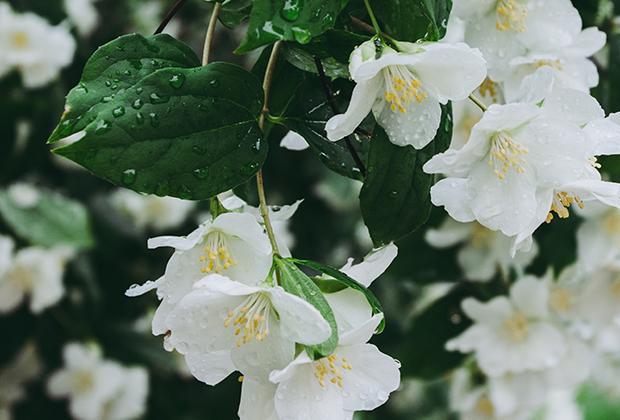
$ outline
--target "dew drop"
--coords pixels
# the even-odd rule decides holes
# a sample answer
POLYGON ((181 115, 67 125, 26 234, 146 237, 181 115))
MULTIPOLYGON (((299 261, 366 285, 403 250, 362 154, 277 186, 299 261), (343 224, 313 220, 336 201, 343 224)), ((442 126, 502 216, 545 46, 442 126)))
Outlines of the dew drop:
POLYGON ((169 97, 164 96, 160 96, 160 95, 154 92, 150 94, 149 98, 151 103, 154 104, 160 104, 165 103, 169 101, 169 97))
POLYGON ((136 170, 134 169, 128 169, 124 171, 123 171, 121 180, 123 184, 123 185, 127 186, 131 185, 135 183, 136 177, 136 170))
POLYGON ((96 126, 94 131, 96 135, 101 135, 105 133, 111 129, 111 125, 108 121, 104 120, 99 120, 96 126))
POLYGON ((170 77, 169 82, 170 86, 176 89, 178 89, 182 87, 185 81, 185 75, 178 73, 179 74, 175 74, 170 77))
POLYGON ((159 116, 155 113, 149 113, 150 121, 151 126, 155 128, 159 126, 160 125, 159 116))
POLYGON ((138 98, 132 103, 132 107, 137 110, 141 109, 143 105, 143 101, 142 100, 138 98))
POLYGON ((300 0, 285 0, 284 4, 280 12, 282 18, 288 21, 293 22, 299 18, 301 9, 300 0))
POLYGON ((310 32, 307 30, 302 28, 294 27, 292 29, 294 39, 299 43, 301 44, 305 44, 309 43, 312 37, 310 32))
POLYGON ((193 172, 193 175, 197 178, 203 180, 207 178, 208 176, 208 168, 206 167, 202 168, 195 169, 193 172))
POLYGON ((252 175, 257 171, 259 167, 259 163, 254 162, 254 163, 247 164, 242 167, 241 170, 242 175, 246 176, 251 175, 252 175))
POLYGON ((140 125, 144 123, 144 117, 142 113, 140 112, 139 111, 136 115, 136 120, 139 125, 140 123, 140 125))
POLYGON ((196 145, 195 144, 192 148, 193 152, 199 155, 203 155, 206 153, 206 149, 200 146, 196 145))
POLYGON ((116 118, 123 116, 125 113, 125 109, 123 106, 119 106, 112 111, 113 116, 116 118))
POLYGON ((213 87, 217 87, 219 85, 219 81, 217 79, 213 79, 209 81, 209 84, 213 87))

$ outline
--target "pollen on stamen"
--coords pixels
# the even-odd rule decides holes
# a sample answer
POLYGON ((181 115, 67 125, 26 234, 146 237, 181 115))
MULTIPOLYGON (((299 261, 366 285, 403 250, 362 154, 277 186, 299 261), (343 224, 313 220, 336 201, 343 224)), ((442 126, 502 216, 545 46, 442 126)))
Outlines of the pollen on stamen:
POLYGON ((408 105, 414 100, 419 103, 423 102, 429 95, 422 89, 422 83, 404 66, 388 66, 384 71, 385 83, 386 89, 384 94, 384 98, 393 112, 406 113, 408 105))
POLYGON ((525 172, 523 156, 529 152, 527 148, 514 141, 510 136, 503 132, 498 132, 491 139, 491 147, 489 153, 488 165, 493 169, 495 174, 500 180, 504 180, 509 170, 513 168, 516 172, 520 174, 525 172))
POLYGON ((339 388, 343 388, 344 384, 344 371, 349 371, 353 369, 353 365, 349 364, 346 358, 340 358, 334 354, 314 362, 314 375, 322 388, 324 388, 330 383, 339 387, 339 388))
POLYGON ((212 232, 205 238, 205 245, 203 251, 203 255, 199 256, 199 261, 205 265, 201 265, 201 272, 205 274, 209 274, 213 272, 220 273, 226 270, 236 264, 229 251, 228 250, 224 235, 218 232, 212 232))
POLYGON ((228 310, 223 324, 225 328, 233 327, 233 335, 237 337, 236 346, 240 347, 254 340, 260 342, 267 338, 269 334, 269 320, 271 308, 271 303, 269 298, 260 293, 251 295, 240 305, 234 309, 228 310))
POLYGON ((500 31, 505 31, 512 30, 516 32, 523 32, 526 30, 525 21, 528 15, 527 6, 519 3, 520 0, 498 0, 496 8, 497 19, 496 22, 496 29, 500 31))
POLYGON ((554 218, 553 212, 557 214, 559 218, 564 219, 570 217, 569 208, 575 203, 579 208, 583 209, 585 206, 584 202, 581 200, 579 196, 570 193, 564 192, 559 192, 555 194, 552 203, 551 208, 547 216, 546 223, 550 223, 554 218))

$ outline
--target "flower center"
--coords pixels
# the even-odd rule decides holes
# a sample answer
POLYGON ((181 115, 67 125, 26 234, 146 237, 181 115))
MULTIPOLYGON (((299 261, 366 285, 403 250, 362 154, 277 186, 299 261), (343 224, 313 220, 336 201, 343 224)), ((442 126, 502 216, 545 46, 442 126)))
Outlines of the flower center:
POLYGON ((74 384, 74 388, 78 393, 82 393, 87 392, 93 387, 94 383, 94 379, 92 373, 88 371, 81 371, 75 373, 73 378, 74 384))
POLYGON ((569 290, 562 288, 556 288, 551 292, 550 299, 550 306, 557 312, 566 312, 573 307, 573 294, 569 290))
POLYGON ((603 224, 605 226, 605 230, 610 233, 618 235, 620 232, 620 213, 614 210, 604 217, 603 224))
POLYGON ((472 231, 471 238, 471 245, 476 248, 483 248, 488 246, 491 242, 494 236, 494 232, 477 223, 476 223, 472 231))
POLYGON ((570 217, 569 207, 574 204, 577 204, 579 208, 583 209, 585 206, 582 200, 576 195, 570 193, 564 192, 557 192, 554 197, 552 204, 551 209, 547 217, 546 222, 549 223, 554 219, 553 212, 554 212, 562 219, 570 217))
POLYGON ((416 100, 419 103, 423 102, 429 95, 421 89, 421 81, 414 77, 410 71, 405 66, 399 65, 394 66, 388 66, 383 72, 385 80, 385 84, 386 88, 384 97, 390 108, 394 112, 398 111, 402 113, 407 113, 407 107, 412 100, 416 100))
POLYGON ((504 321, 504 326, 510 338, 515 342, 521 342, 527 337, 529 328, 527 318, 521 313, 519 312, 504 321))
POLYGON ((9 273, 10 277, 25 291, 31 291, 33 287, 34 280, 32 272, 25 267, 21 266, 15 266, 9 273))
POLYGON ((17 31, 19 32, 14 32, 11 36, 11 42, 12 46, 18 49, 20 49, 24 48, 28 46, 29 42, 28 34, 27 33, 22 31, 17 31))
POLYGON ((481 397, 476 404, 475 409, 477 412, 485 416, 489 417, 493 417, 495 413, 495 410, 493 404, 489 398, 487 397, 481 397))
POLYGON ((538 68, 548 66, 555 69, 559 71, 562 71, 564 67, 561 61, 559 60, 554 60, 542 59, 544 60, 539 60, 534 63, 535 67, 538 68))
POLYGON ((513 30, 516 32, 523 32, 526 30, 525 23, 528 13, 527 7, 524 5, 519 3, 519 0, 498 0, 496 8, 497 19, 496 22, 496 30, 503 31, 513 30))
POLYGON ((224 322, 225 328, 234 327, 234 335, 238 337, 236 344, 239 347, 250 342, 255 338, 259 342, 265 339, 269 334, 269 320, 272 307, 269 299, 264 293, 256 293, 249 296, 244 302, 234 309, 229 310, 224 322))
POLYGON ((317 379, 321 387, 325 388, 328 383, 334 384, 340 388, 343 388, 343 383, 344 379, 343 374, 343 370, 348 371, 352 370, 352 365, 349 364, 346 358, 340 358, 335 354, 331 355, 314 362, 314 375, 317 379))
POLYGON ((507 173, 512 168, 518 173, 524 173, 526 169, 521 165, 525 162, 521 157, 528 153, 528 149, 513 140, 509 135, 504 132, 497 132, 491 139, 491 147, 488 160, 489 166, 493 168, 495 174, 500 180, 504 180, 507 173))
POLYGON ((204 263, 205 265, 201 267, 201 272, 206 274, 214 272, 219 273, 236 264, 228 250, 225 235, 216 231, 208 234, 205 240, 205 244, 203 253, 200 257, 200 262, 204 263))
POLYGON ((490 79, 486 78, 479 87, 478 89, 480 93, 483 97, 490 97, 494 103, 498 103, 498 95, 497 84, 490 79))

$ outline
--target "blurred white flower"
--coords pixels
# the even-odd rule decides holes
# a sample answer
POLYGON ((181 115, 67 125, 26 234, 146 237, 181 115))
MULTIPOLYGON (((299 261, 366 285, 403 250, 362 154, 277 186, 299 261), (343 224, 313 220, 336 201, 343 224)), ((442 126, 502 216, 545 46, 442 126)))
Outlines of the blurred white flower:
POLYGON ((582 269, 589 273, 605 267, 611 264, 616 265, 620 260, 620 210, 597 203, 589 205, 579 213, 585 219, 579 228, 577 234, 577 251, 579 264, 582 269))
POLYGON ((514 374, 534 370, 544 370, 558 364, 568 351, 567 342, 562 330, 552 323, 549 317, 549 291, 546 282, 527 275, 518 281, 510 288, 510 297, 499 296, 486 303, 482 303, 472 298, 465 299, 461 305, 465 313, 475 323, 461 335, 447 343, 446 348, 452 351, 458 350, 465 353, 474 352, 479 366, 485 374, 495 377, 510 373, 514 374))
POLYGON ((384 46, 378 50, 372 39, 357 47, 351 54, 349 68, 351 76, 356 83, 348 109, 345 113, 332 117, 325 126, 329 140, 338 141, 353 132, 372 110, 378 122, 385 130, 391 142, 399 146, 411 145, 418 149, 424 148, 434 137, 441 122, 441 104, 445 104, 450 100, 463 100, 482 83, 486 76, 486 66, 480 52, 464 44, 397 42, 398 51, 388 46, 384 46))
POLYGON ((145 368, 126 368, 116 362, 103 359, 99 348, 95 344, 86 345, 71 343, 65 346, 63 350, 64 367, 52 374, 47 383, 47 388, 50 395, 55 398, 69 398, 71 415, 75 418, 81 420, 129 420, 141 415, 145 410, 148 391, 148 376, 145 368))
POLYGON ((0 8, 0 49, 3 53, 0 62, 0 75, 16 69, 20 72, 25 87, 38 89, 58 77, 60 70, 71 63, 76 48, 76 44, 67 28, 61 25, 52 27, 44 18, 32 13, 14 13, 6 3, 1 3, 0 8))
POLYGON ((233 281, 243 282, 252 286, 258 285, 266 279, 272 264, 272 250, 268 238, 254 216, 243 213, 225 213, 212 220, 207 221, 186 237, 160 237, 149 240, 149 248, 170 247, 176 249, 167 265, 165 274, 158 281, 150 281, 141 286, 133 285, 125 294, 129 296, 138 296, 156 288, 157 295, 161 302, 153 318, 152 325, 153 334, 159 335, 168 333, 167 318, 180 300, 192 291, 196 282, 209 274, 216 273, 224 275, 233 281))
POLYGON ((584 417, 577 403, 575 392, 571 390, 561 390, 559 391, 554 391, 549 393, 545 406, 544 420, 555 420, 559 419, 564 420, 582 420, 584 417))
POLYGON ((286 149, 294 151, 299 151, 306 150, 309 146, 309 145, 303 136, 293 131, 289 131, 282 139, 280 143, 280 147, 286 148, 286 149))
POLYGON ((0 369, 0 419, 5 420, 9 420, 12 405, 21 401, 26 397, 25 386, 40 375, 42 368, 41 363, 34 344, 30 343, 24 346, 15 358, 8 365, 4 366, 0 369), (5 416, 1 415, 4 411, 5 416))
POLYGON ((583 207, 585 202, 595 200, 619 208, 620 184, 602 181, 595 157, 604 154, 614 154, 620 151, 620 136, 616 136, 616 131, 594 138, 583 126, 590 122, 604 121, 604 112, 594 98, 576 90, 554 89, 547 96, 541 107, 528 103, 490 106, 479 123, 473 128, 471 137, 465 146, 436 155, 423 168, 428 173, 441 173, 447 176, 430 189, 434 205, 443 206, 454 219, 461 222, 477 221, 491 230, 497 230, 515 239, 513 251, 522 247, 526 249, 532 234, 542 223, 551 221, 555 214, 561 218, 570 217, 569 207, 583 207))
MULTIPOLYGON (((354 411, 367 411, 375 409, 386 402, 392 392, 398 389, 400 382, 399 362, 381 352, 373 345, 367 343, 374 333, 382 318, 382 313, 375 316, 354 330, 342 335, 338 346, 332 355, 318 360, 313 360, 304 351, 285 368, 271 373, 268 378, 277 385, 275 392, 275 409, 279 417, 294 420, 307 420, 311 418, 337 420, 350 420, 354 411)), ((274 399, 273 394, 267 394, 265 398, 274 399)))
POLYGON ((39 202, 40 198, 40 193, 33 185, 25 183, 20 182, 10 185, 7 191, 10 198, 13 203, 18 207, 24 209, 29 209, 37 206, 39 202))
POLYGON ((191 292, 181 300, 167 318, 167 326, 170 332, 167 344, 183 354, 192 373, 196 378, 210 385, 215 385, 237 369, 251 378, 266 378, 272 370, 282 368, 294 358, 296 344, 315 345, 327 340, 331 334, 331 328, 318 310, 308 302, 287 292, 279 286, 272 286, 266 283, 254 286, 232 281, 215 273, 199 281, 191 292))
POLYGON ((97 0, 64 0, 64 8, 71 22, 76 28, 79 34, 83 36, 90 35, 96 27, 99 21, 99 16, 96 8, 94 4, 97 0))
POLYGON ((36 314, 57 303, 63 296, 65 291, 63 281, 66 263, 73 253, 71 249, 60 247, 49 249, 34 247, 23 248, 11 256, 11 252, 13 247, 11 238, 5 237, 0 237, 0 273, 0 313, 6 313, 12 311, 22 302, 26 295, 30 295, 30 311, 36 314), (1 267, 6 261, 10 261, 8 266, 1 267))
POLYGON ((113 207, 123 214, 129 217, 134 224, 140 229, 151 228, 160 231, 177 227, 185 221, 188 215, 196 207, 196 202, 170 197, 161 197, 153 195, 143 195, 127 189, 118 189, 110 195, 110 201, 113 207))
POLYGON ((468 223, 460 223, 448 217, 439 228, 428 230, 425 237, 427 242, 432 246, 438 248, 445 248, 460 244, 464 244, 458 252, 457 259, 467 279, 477 281, 490 281, 499 270, 507 276, 513 268, 520 274, 531 263, 538 253, 538 246, 534 242, 528 251, 520 251, 513 257, 511 256, 512 240, 500 232, 492 231, 476 222, 468 223))

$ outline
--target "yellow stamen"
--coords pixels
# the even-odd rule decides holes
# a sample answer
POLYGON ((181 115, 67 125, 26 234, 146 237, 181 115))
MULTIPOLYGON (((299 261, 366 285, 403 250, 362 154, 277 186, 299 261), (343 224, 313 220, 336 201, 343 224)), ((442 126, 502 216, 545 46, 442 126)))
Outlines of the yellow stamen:
POLYGON ((339 358, 337 355, 333 354, 314 362, 314 375, 323 389, 330 383, 339 387, 339 388, 343 388, 344 382, 344 378, 343 374, 347 371, 351 371, 354 367, 350 364, 349 364, 346 358, 339 358))
POLYGON ((519 312, 504 321, 504 327, 506 328, 508 335, 513 341, 517 342, 521 342, 527 337, 529 328, 527 319, 525 317, 522 313, 519 312))
POLYGON ((579 208, 583 209, 585 205, 581 199, 576 195, 570 193, 564 192, 559 192, 555 194, 550 211, 545 222, 550 223, 554 218, 554 212, 562 219, 570 217, 569 209, 571 205, 576 204, 579 208))
POLYGON ((208 234, 205 239, 204 253, 199 257, 199 261, 205 264, 201 268, 201 272, 205 274, 209 274, 213 272, 220 273, 235 265, 235 262, 228 250, 225 235, 219 232, 215 231, 208 234))
POLYGON ((563 70, 564 66, 560 60, 554 60, 542 59, 544 60, 539 60, 534 63, 536 64, 534 64, 536 68, 540 68, 546 66, 548 66, 560 71, 563 70))
POLYGON ((421 88, 422 84, 405 66, 399 65, 385 67, 387 68, 383 71, 386 89, 384 94, 384 98, 393 112, 397 112, 406 113, 408 105, 414 100, 421 104, 429 95, 421 88))
POLYGON ((16 48, 24 48, 28 46, 29 42, 29 38, 27 33, 25 32, 20 31, 12 34, 10 40, 11 38, 11 44, 16 48))
POLYGON ((268 297, 262 293, 256 293, 247 297, 245 301, 235 309, 229 309, 224 322, 224 328, 234 327, 233 332, 234 336, 238 337, 236 344, 239 347, 250 342, 255 339, 259 342, 264 340, 269 334, 269 321, 272 308, 271 303, 268 297))
POLYGON ((516 142, 505 132, 497 132, 491 139, 491 147, 489 153, 489 166, 493 168, 495 174, 500 180, 504 180, 507 173, 512 168, 518 173, 524 173, 525 169, 523 166, 524 160, 520 157, 528 153, 528 149, 516 142))
POLYGON ((549 301, 550 305, 555 311, 560 312, 566 312, 572 308, 574 303, 573 301, 574 297, 570 291, 566 289, 557 287, 551 292, 549 301))
POLYGON ((496 24, 496 29, 500 31, 505 31, 512 30, 516 32, 523 32, 526 30, 525 23, 528 13, 527 6, 519 3, 521 2, 518 0, 497 0, 496 13, 497 17, 496 24))
POLYGON ((492 99, 494 103, 498 103, 498 95, 497 84, 490 79, 486 78, 479 87, 478 89, 481 95, 484 97, 488 96, 492 99))
POLYGON ((481 397, 478 401, 475 408, 477 412, 487 417, 494 417, 495 411, 493 404, 490 399, 486 397, 481 397))

